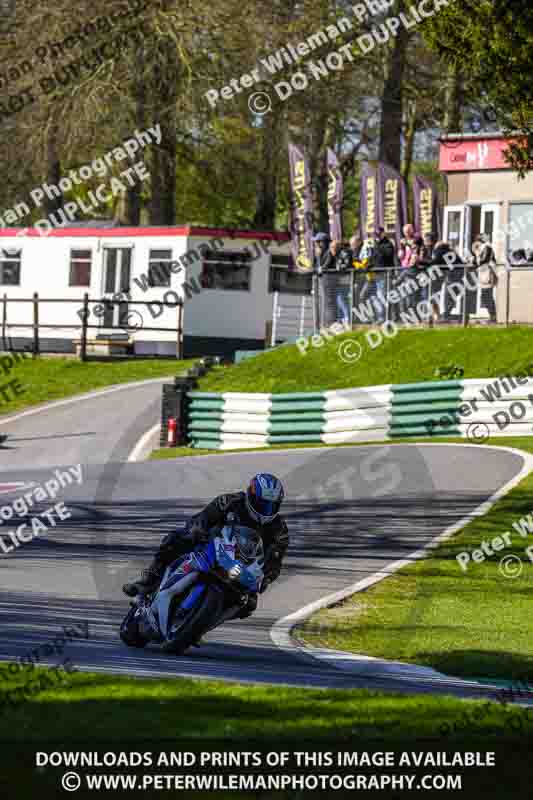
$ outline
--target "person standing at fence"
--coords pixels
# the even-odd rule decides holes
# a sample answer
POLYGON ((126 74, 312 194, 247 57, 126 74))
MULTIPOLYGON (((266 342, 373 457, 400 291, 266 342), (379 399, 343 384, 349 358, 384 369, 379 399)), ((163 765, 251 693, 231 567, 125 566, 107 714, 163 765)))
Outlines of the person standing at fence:
MULTIPOLYGON (((396 256, 395 247, 393 243, 387 236, 383 227, 379 227, 375 233, 374 266, 376 270, 376 291, 379 295, 380 289, 383 296, 385 296, 390 285, 387 273, 390 269, 390 276, 395 266, 396 256)), ((386 311, 384 308, 379 322, 385 321, 386 311)))
POLYGON ((314 267, 316 272, 320 275, 325 271, 330 269, 334 258, 330 250, 330 240, 328 235, 323 232, 319 232, 313 237, 314 247, 314 267))
POLYGON ((336 285, 336 255, 339 243, 332 243, 328 235, 322 231, 314 235, 315 251, 315 271, 318 276, 319 288, 319 326, 329 326, 335 322, 337 318, 336 285))
MULTIPOLYGON (((427 271, 432 262, 434 250, 435 250, 435 236, 431 233, 426 233, 423 237, 417 261, 417 278, 422 274, 427 274, 427 271)), ((427 301, 430 295, 428 283, 420 288, 417 301, 427 301)))
POLYGON ((364 246, 362 237, 359 233, 355 233, 350 240, 350 247, 352 259, 352 266, 354 270, 354 284, 353 307, 358 307, 365 299, 369 290, 369 284, 367 272, 369 264, 369 260, 363 257, 363 250, 364 246))
POLYGON ((364 241, 359 254, 359 261, 354 263, 354 267, 365 273, 366 281, 366 290, 360 298, 360 302, 367 298, 371 300, 374 298, 374 302, 366 307, 371 308, 374 317, 374 322, 383 321, 385 317, 385 311, 382 307, 381 301, 377 297, 377 274, 374 270, 375 262, 375 253, 376 243, 375 239, 369 238, 364 241))
MULTIPOLYGON (((442 318, 443 322, 452 322, 452 313, 457 302, 456 298, 450 287, 454 284, 464 285, 466 269, 463 261, 455 249, 452 248, 449 243, 444 241, 437 243, 435 250, 433 261, 437 266, 446 265, 442 267, 445 275, 443 284, 444 288, 444 312, 442 318)), ((466 302, 464 298, 460 302, 462 303, 466 302)))
MULTIPOLYGON (((477 276, 479 284, 481 288, 481 305, 487 308, 491 323, 496 323, 497 319, 496 308, 494 297, 494 289, 497 284, 497 280, 496 263, 494 251, 490 242, 490 237, 486 234, 481 234, 475 238, 472 249, 473 259, 472 263, 477 269, 477 276)), ((467 304, 467 318, 470 316, 472 303, 467 304)), ((475 295, 474 290, 468 289, 471 294, 475 295)))
MULTIPOLYGON (((399 287, 402 283, 406 283, 416 277, 417 273, 417 265, 420 253, 422 242, 416 237, 413 225, 409 223, 403 227, 404 238, 401 239, 398 251, 398 258, 400 266, 400 270, 394 285, 399 287)), ((416 293, 414 294, 406 288, 406 292, 400 292, 403 296, 399 306, 402 311, 408 311, 410 306, 416 299, 416 293)))
POLYGON ((337 307, 337 321, 346 325, 351 323, 352 289, 352 254, 350 248, 340 242, 332 242, 336 245, 335 254, 335 264, 338 280, 336 301, 337 307))
MULTIPOLYGON (((446 262, 446 257, 451 258, 448 254, 452 252, 448 243, 441 240, 435 243, 431 250, 431 257, 427 263, 427 268, 428 272, 433 267, 438 267, 440 275, 434 271, 430 273, 431 277, 431 281, 428 285, 428 297, 432 298, 432 316, 433 322, 441 321, 443 320, 448 321, 449 315, 449 301, 445 294, 444 301, 444 312, 441 314, 442 293, 442 289, 447 287, 449 268, 446 262)), ((424 262, 428 254, 427 250, 424 256, 424 262)))

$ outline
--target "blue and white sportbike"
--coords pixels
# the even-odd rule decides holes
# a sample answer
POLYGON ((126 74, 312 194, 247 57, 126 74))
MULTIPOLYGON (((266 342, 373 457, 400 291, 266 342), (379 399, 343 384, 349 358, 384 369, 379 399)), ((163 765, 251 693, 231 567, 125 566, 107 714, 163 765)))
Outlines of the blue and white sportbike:
POLYGON ((151 594, 136 596, 120 628, 120 638, 129 646, 143 648, 150 642, 160 644, 165 652, 181 654, 191 646, 197 644, 203 635, 238 615, 246 604, 251 593, 259 593, 264 577, 264 552, 262 540, 256 531, 232 522, 211 534, 207 543, 175 561, 167 567, 159 587, 151 594))

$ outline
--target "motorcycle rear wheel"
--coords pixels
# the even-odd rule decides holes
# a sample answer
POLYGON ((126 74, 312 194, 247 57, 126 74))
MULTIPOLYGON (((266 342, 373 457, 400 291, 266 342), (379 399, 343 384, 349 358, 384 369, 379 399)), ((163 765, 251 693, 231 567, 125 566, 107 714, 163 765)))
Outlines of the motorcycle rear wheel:
POLYGON ((218 618, 222 612, 223 602, 223 597, 221 593, 208 586, 207 590, 198 607, 192 611, 175 638, 171 642, 167 642, 162 645, 163 652, 179 655, 183 654, 187 649, 200 639, 202 635, 212 624, 214 619, 218 618))

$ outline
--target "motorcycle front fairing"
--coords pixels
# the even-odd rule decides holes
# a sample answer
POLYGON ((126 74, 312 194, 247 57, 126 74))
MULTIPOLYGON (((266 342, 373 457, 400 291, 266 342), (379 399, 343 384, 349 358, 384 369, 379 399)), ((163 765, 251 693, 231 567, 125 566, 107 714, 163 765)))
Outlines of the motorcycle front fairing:
MULTIPOLYGON (((236 557, 237 546, 233 526, 224 526, 218 535, 214 535, 206 545, 198 547, 190 554, 177 560, 167 568, 162 580, 160 588, 149 609, 151 617, 157 622, 160 635, 167 640, 169 636, 169 616, 172 600, 177 595, 182 593, 196 583, 192 590, 188 592, 179 607, 183 612, 191 611, 201 599, 207 588, 209 582, 201 580, 202 574, 207 575, 212 572, 220 573, 231 588, 242 593, 259 592, 263 577, 263 554, 262 543, 257 548, 257 554, 250 564, 246 565, 236 557)), ((224 592, 224 585, 214 583, 215 588, 219 591, 224 592)), ((237 532, 238 536, 247 535, 242 527, 237 532)), ((213 628, 218 621, 214 620, 213 628)))

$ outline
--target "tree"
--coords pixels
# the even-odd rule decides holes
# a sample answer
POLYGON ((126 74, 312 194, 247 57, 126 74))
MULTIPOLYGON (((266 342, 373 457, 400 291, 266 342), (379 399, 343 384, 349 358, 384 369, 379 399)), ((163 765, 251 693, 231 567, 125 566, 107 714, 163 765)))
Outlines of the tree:
POLYGON ((449 64, 452 70, 462 75, 465 98, 495 118, 505 135, 518 134, 518 141, 507 149, 507 157, 510 164, 523 177, 533 166, 533 85, 531 80, 533 37, 533 7, 528 0, 450 0, 450 4, 442 9, 424 25, 424 34, 428 45, 449 64))

